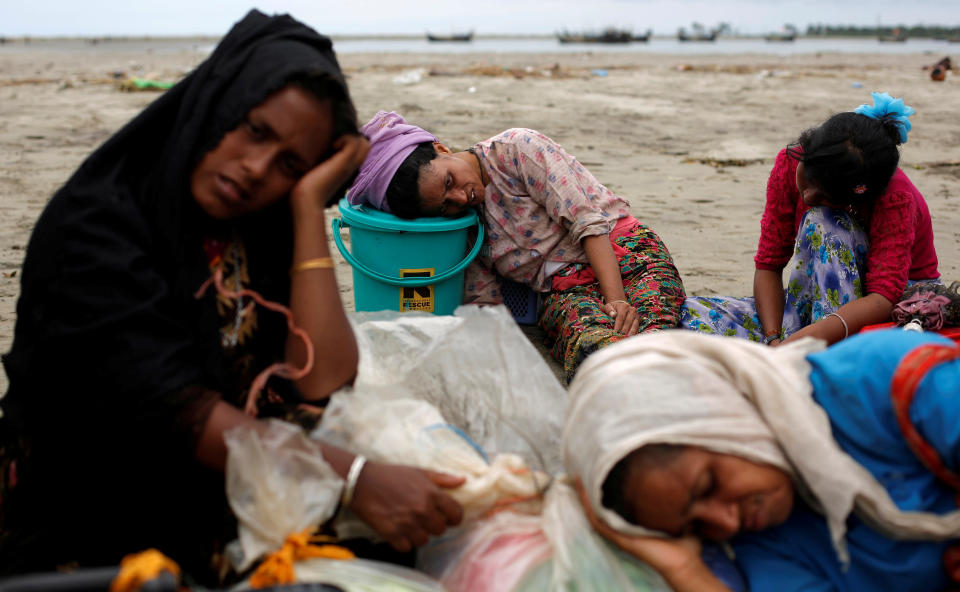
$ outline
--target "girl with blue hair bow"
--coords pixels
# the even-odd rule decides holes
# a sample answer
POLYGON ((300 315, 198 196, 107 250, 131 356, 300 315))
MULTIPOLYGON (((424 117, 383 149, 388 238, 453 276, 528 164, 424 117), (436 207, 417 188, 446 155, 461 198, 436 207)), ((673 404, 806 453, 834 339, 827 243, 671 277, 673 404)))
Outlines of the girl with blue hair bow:
POLYGON ((859 331, 864 326, 888 321, 892 310, 907 286, 920 281, 940 283, 929 208, 921 194, 899 167, 899 145, 907 141, 913 109, 886 93, 874 93, 874 105, 862 105, 853 111, 836 114, 817 127, 809 129, 777 155, 768 183, 766 205, 762 220, 752 298, 692 297, 685 301, 682 325, 688 329, 750 339, 772 345, 810 335, 833 344, 859 331), (784 267, 790 272, 785 290, 783 282, 784 267))

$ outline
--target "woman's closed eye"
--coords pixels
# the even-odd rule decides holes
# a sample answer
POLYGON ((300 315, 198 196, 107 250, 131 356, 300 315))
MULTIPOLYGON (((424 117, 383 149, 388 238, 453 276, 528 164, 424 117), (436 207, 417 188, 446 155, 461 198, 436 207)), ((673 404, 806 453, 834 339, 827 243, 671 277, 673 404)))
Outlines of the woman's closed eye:
POLYGON ((267 134, 266 128, 265 128, 255 123, 250 119, 248 118, 244 120, 244 127, 251 138, 258 141, 264 139, 267 134))
POLYGON ((708 498, 713 494, 716 488, 716 479, 712 469, 706 472, 706 478, 701 482, 699 490, 697 492, 697 497, 701 499, 708 498))

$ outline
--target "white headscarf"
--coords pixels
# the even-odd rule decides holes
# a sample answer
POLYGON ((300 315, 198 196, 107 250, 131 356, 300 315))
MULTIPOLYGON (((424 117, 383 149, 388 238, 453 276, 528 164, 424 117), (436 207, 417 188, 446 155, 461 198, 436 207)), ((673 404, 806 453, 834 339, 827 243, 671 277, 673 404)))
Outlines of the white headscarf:
POLYGON ((569 411, 562 441, 567 468, 582 480, 595 513, 611 527, 626 534, 663 535, 629 523, 601 504, 603 482, 616 463, 638 447, 654 443, 691 445, 779 467, 789 472, 808 501, 824 514, 841 562, 849 562, 844 540, 846 520, 851 511, 881 533, 892 538, 944 540, 960 536, 960 510, 941 516, 930 513, 899 511, 879 481, 841 449, 832 436, 828 415, 813 399, 806 355, 824 348, 824 342, 807 338, 775 349, 743 340, 677 330, 637 336, 620 342, 590 356, 581 367, 569 389, 569 411))

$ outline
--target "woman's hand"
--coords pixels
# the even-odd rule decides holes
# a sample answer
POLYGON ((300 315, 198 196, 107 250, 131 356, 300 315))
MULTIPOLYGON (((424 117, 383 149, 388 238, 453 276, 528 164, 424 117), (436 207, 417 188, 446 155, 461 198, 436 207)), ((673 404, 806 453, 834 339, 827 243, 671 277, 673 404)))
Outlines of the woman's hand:
POLYGON ((667 573, 685 569, 692 563, 702 562, 700 558, 701 546, 700 542, 696 537, 690 536, 674 539, 670 539, 651 536, 631 536, 616 531, 599 519, 593 511, 588 497, 579 479, 576 486, 585 514, 594 530, 627 552, 650 565, 666 576, 667 573))
POLYGON ((295 211, 302 210, 302 208, 324 209, 329 198, 333 193, 343 186, 364 161, 370 148, 369 140, 364 135, 343 135, 332 144, 336 152, 305 174, 291 191, 291 204, 295 211))
POLYGON ((360 474, 350 509, 388 542, 396 551, 405 552, 426 543, 430 535, 441 535, 448 526, 459 524, 463 515, 462 508, 455 500, 442 490, 460 487, 466 479, 447 474, 405 466, 368 462, 360 474))
POLYGON ((889 321, 894 304, 878 293, 870 293, 865 296, 848 303, 837 310, 834 314, 825 316, 818 321, 803 328, 786 339, 783 343, 789 343, 805 337, 812 337, 825 340, 829 346, 857 333, 865 326, 889 321))
POLYGON ((627 302, 618 260, 614 252, 608 234, 599 235, 589 236, 583 239, 582 244, 600 286, 600 292, 606 302, 602 306, 602 310, 614 319, 614 330, 628 335, 635 335, 639 329, 640 319, 635 309, 627 302))
POLYGON ((624 300, 608 301, 601 306, 604 312, 614 319, 615 323, 614 328, 615 331, 622 332, 629 336, 637 334, 639 327, 640 318, 636 310, 629 303, 624 300))

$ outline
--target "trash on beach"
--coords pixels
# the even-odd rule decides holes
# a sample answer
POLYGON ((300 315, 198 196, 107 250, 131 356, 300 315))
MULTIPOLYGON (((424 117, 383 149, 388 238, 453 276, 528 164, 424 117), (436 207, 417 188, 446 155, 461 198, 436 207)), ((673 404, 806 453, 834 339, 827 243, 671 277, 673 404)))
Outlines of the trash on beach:
POLYGON ((729 159, 705 158, 686 158, 683 163, 690 164, 698 163, 708 165, 716 168, 736 166, 737 167, 744 167, 756 164, 762 164, 765 160, 761 158, 745 159, 739 159, 735 158, 729 159))
POLYGON ((393 83, 400 85, 411 85, 416 84, 422 81, 423 77, 427 72, 425 68, 416 68, 418 69, 408 70, 398 75, 393 78, 393 83))
POLYGON ((608 72, 606 70, 602 69, 595 69, 590 72, 595 76, 604 77, 608 76, 608 72))
POLYGON ((472 94, 477 92, 477 88, 474 86, 470 86, 467 90, 467 92, 472 94))
POLYGON ((863 84, 860 82, 854 82, 852 83, 851 84, 851 88, 858 89, 863 87, 863 84))
POLYGON ((25 77, 27 78, 19 78, 0 80, 0 87, 29 85, 37 85, 57 83, 63 82, 61 78, 25 77))
POLYGON ((561 66, 558 62, 548 67, 540 68, 528 65, 522 68, 512 68, 508 66, 478 65, 465 68, 460 74, 491 77, 513 77, 518 79, 531 78, 583 78, 589 75, 585 69, 568 68, 561 66))
POLYGON ((175 84, 174 82, 164 81, 148 78, 133 77, 119 81, 118 86, 119 90, 127 92, 150 91, 164 91, 172 88, 175 84))
POLYGON ((941 82, 945 80, 947 76, 947 71, 952 70, 952 63, 950 57, 944 57, 935 64, 922 67, 925 70, 930 70, 930 78, 934 81, 941 82))

